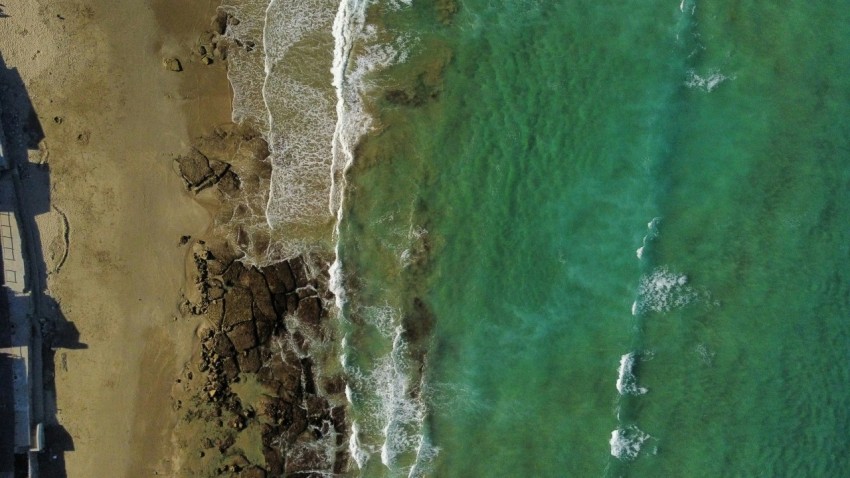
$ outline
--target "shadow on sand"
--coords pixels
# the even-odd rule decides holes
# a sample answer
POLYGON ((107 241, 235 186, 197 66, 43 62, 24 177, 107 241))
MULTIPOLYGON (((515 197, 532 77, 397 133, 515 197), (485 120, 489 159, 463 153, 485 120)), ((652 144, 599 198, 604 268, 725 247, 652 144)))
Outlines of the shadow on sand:
MULTIPOLYGON (((41 240, 35 218, 51 211, 50 184, 50 167, 45 164, 34 164, 29 161, 29 151, 38 149, 45 136, 23 81, 16 69, 7 66, 0 50, 0 120, 5 138, 4 152, 10 168, 0 174, 16 186, 15 216, 18 220, 25 259, 26 289, 31 294, 30 317, 33 339, 31 345, 32 423, 44 423, 44 447, 37 460, 41 478, 66 477, 65 454, 74 450, 73 438, 59 422, 58 414, 60 410, 54 379, 57 369, 68 370, 63 349, 86 349, 86 345, 80 341, 80 334, 74 324, 66 320, 57 302, 46 293, 47 267, 43 256, 41 240)), ((4 285, 0 299, 0 341, 3 340, 3 316, 8 320, 11 301, 28 299, 9 293, 4 285)), ((0 445, 9 427, 0 422, 0 445)), ((0 357, 0 369, 11 366, 8 357, 0 357)), ((6 396, 7 383, 0 378, 1 397, 6 396)), ((15 458, 16 468, 21 466, 21 458, 19 454, 15 458)), ((9 405, 0 398, 0 420, 4 405, 9 405)), ((0 17, 6 16, 3 5, 0 3, 0 17)), ((0 447, 0 453, 8 452, 0 447)))

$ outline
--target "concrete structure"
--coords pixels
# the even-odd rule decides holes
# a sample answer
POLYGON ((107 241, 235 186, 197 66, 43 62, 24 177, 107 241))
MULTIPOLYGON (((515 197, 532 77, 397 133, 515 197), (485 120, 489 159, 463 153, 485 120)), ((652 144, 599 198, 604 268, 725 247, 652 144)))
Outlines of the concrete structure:
POLYGON ((0 257, 2 261, 2 281, 0 287, 0 478, 9 478, 23 476, 38 476, 36 449, 43 444, 43 429, 33 421, 33 392, 40 396, 42 386, 39 378, 37 385, 33 380, 33 364, 41 364, 40 357, 34 357, 34 352, 41 353, 40 346, 33 348, 34 341, 40 345, 40 331, 32 324, 33 298, 27 284, 28 278, 23 229, 21 220, 17 173, 7 153, 6 144, 0 120, 0 257))
MULTIPOLYGON (((6 151, 5 143, 6 137, 4 133, 3 128, 2 121, 0 121, 0 172, 9 168, 9 162, 6 151)), ((2 117, 2 105, 0 105, 0 117, 2 117)))

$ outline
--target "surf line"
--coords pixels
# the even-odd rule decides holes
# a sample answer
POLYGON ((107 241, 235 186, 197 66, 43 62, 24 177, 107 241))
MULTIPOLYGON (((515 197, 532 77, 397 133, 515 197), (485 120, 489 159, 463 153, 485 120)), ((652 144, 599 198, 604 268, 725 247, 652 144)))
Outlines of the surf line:
MULTIPOLYGON (((643 444, 654 437, 640 429, 628 415, 625 399, 631 396, 635 397, 647 394, 649 389, 639 385, 636 370, 637 363, 652 359, 652 353, 635 350, 622 355, 620 359, 615 386, 618 393, 618 403, 616 411, 617 425, 616 429, 612 431, 609 441, 611 455, 620 460, 626 462, 634 460, 638 457, 643 444)), ((647 225, 648 232, 643 238, 641 246, 636 250, 637 259, 643 263, 647 247, 659 236, 660 217, 655 217, 647 225)), ((631 314, 639 320, 647 309, 643 279, 638 288, 638 295, 631 307, 631 314)))
MULTIPOLYGON (((334 52, 331 72, 337 99, 336 108, 337 119, 332 138, 332 159, 330 171, 329 209, 336 219, 333 230, 335 260, 329 270, 329 288, 334 294, 339 322, 347 322, 352 315, 365 313, 369 308, 349 297, 345 251, 341 239, 346 210, 347 175, 356 160, 356 145, 372 130, 373 120, 366 105, 372 86, 366 77, 407 59, 406 45, 402 36, 388 42, 378 43, 377 26, 370 22, 368 13, 370 5, 379 4, 402 6, 410 2, 387 2, 371 0, 340 0, 333 24, 334 52)), ((351 334, 344 335, 339 359, 343 368, 353 379, 346 384, 345 394, 352 410, 351 434, 348 445, 350 454, 361 473, 374 469, 368 462, 378 456, 383 467, 392 475, 422 476, 427 473, 428 465, 438 451, 431 445, 424 431, 427 408, 419 396, 414 397, 410 391, 423 385, 409 383, 410 355, 400 327, 396 327, 388 334, 390 353, 362 367, 349 360, 347 353, 357 347, 351 334)), ((402 314, 397 313, 388 322, 399 323, 402 314)))

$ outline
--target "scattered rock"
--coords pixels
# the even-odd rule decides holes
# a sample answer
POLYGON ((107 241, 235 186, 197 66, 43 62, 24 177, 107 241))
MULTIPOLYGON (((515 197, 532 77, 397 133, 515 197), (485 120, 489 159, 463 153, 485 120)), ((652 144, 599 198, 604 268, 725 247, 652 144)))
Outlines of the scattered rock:
POLYGON ((305 434, 297 439, 300 443, 295 445, 287 456, 285 467, 285 474, 288 476, 299 476, 296 474, 308 472, 310 470, 326 469, 329 466, 322 450, 316 447, 304 446, 314 440, 311 434, 305 434), (293 453, 292 451, 298 451, 293 453))
POLYGON ((271 338, 275 331, 275 324, 271 322, 261 321, 255 321, 256 330, 257 330, 258 343, 265 343, 271 338))
MULTIPOLYGON (((181 310, 204 317, 210 324, 200 326, 201 360, 192 366, 196 378, 180 386, 194 395, 184 398, 183 408, 216 428, 207 435, 196 437, 198 446, 187 451, 201 457, 201 450, 218 449, 213 465, 225 476, 257 478, 269 476, 328 474, 348 472, 346 407, 333 405, 341 402, 345 387, 344 376, 323 377, 309 354, 326 338, 324 300, 333 299, 327 289, 329 277, 326 270, 316 271, 318 264, 329 264, 329 259, 320 256, 298 257, 257 269, 240 257, 275 246, 270 235, 256 234, 248 220, 256 212, 242 200, 227 202, 262 185, 268 180, 267 146, 258 134, 238 127, 223 127, 176 162, 188 189, 197 192, 212 185, 221 195, 206 196, 222 199, 224 222, 233 220, 244 229, 229 229, 225 239, 194 240, 189 236, 180 237, 180 245, 192 245, 191 256, 197 271, 192 274, 181 310), (261 429, 263 458, 261 463, 251 463, 233 446, 241 432, 261 429), (334 436, 340 451, 314 453, 316 441, 329 436, 334 436), (243 382, 250 392, 239 396, 230 385, 243 382), (246 168, 243 163, 232 162, 235 155, 257 167, 246 168), (259 384, 259 393, 250 390, 259 384)), ((198 51, 203 62, 230 42, 213 34, 199 42, 198 51)), ((220 11, 215 21, 223 31, 235 19, 220 11)), ((248 41, 242 48, 251 49, 248 41)))
POLYGON ((179 72, 183 70, 181 62, 176 58, 163 58, 163 64, 164 68, 170 71, 179 72))
POLYGON ((213 51, 213 56, 223 61, 227 59, 227 46, 220 43, 218 44, 217 44, 213 51))
POLYGON ((227 357, 222 360, 222 370, 228 380, 234 380, 238 376, 239 372, 238 364, 233 357, 227 357))
POLYGON ((210 259, 212 260, 207 261, 207 267, 210 274, 215 275, 220 275, 224 273, 227 267, 225 263, 219 260, 215 259, 210 259))
POLYGON ((222 279, 227 286, 232 287, 238 285, 240 276, 247 270, 240 262, 233 262, 228 268, 222 275, 222 279))
POLYGON ((209 163, 211 170, 212 168, 213 173, 217 178, 222 176, 226 172, 229 170, 230 166, 228 163, 214 159, 209 159, 209 163))
POLYGON ((229 16, 224 10, 218 9, 215 16, 212 20, 212 27, 215 32, 220 35, 224 35, 225 34, 229 16))
POLYGON ((214 175, 213 171, 210 167, 207 157, 196 150, 192 150, 189 154, 179 157, 177 160, 181 174, 184 180, 190 188, 197 189, 208 182, 214 175))
POLYGON ((211 255, 210 260, 214 259, 221 262, 226 270, 239 256, 227 242, 223 240, 217 240, 215 241, 209 241, 206 243, 207 249, 211 255))
POLYGON ((216 301, 224 298, 225 292, 221 283, 221 282, 216 279, 213 279, 208 282, 207 294, 210 301, 216 301))
POLYGON ((201 60, 205 65, 209 65, 213 63, 213 60, 208 56, 203 56, 201 60))
POLYGON ((344 393, 346 384, 344 378, 339 375, 333 377, 327 378, 323 381, 323 388, 325 392, 330 395, 335 395, 344 393))
POLYGON ((295 287, 298 288, 306 287, 309 282, 308 273, 304 259, 300 256, 299 256, 289 261, 290 268, 295 281, 295 287))

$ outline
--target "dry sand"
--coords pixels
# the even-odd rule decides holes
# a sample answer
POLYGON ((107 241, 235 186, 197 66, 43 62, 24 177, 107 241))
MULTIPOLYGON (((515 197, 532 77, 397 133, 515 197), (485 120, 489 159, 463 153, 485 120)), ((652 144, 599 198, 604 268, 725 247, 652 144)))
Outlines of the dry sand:
POLYGON ((60 469, 62 459, 68 477, 171 476, 169 435, 176 419, 170 398, 171 386, 190 354, 196 323, 180 319, 177 307, 184 278, 185 247, 177 247, 181 235, 199 235, 208 227, 211 215, 188 196, 174 171, 173 158, 187 150, 192 138, 230 119, 230 91, 221 62, 206 66, 194 50, 218 4, 211 0, 117 0, 69 1, 30 0, 6 3, 0 23, 0 51, 8 68, 18 69, 45 134, 39 150, 31 151, 30 162, 47 164, 51 209, 36 216, 46 269, 47 295, 60 305, 57 312, 77 328, 83 348, 56 350, 55 391, 56 416, 73 441, 73 450, 55 453, 60 469), (162 65, 163 57, 179 57, 185 71, 169 72, 162 65), (62 212, 67 218, 68 231, 66 245, 62 212))

